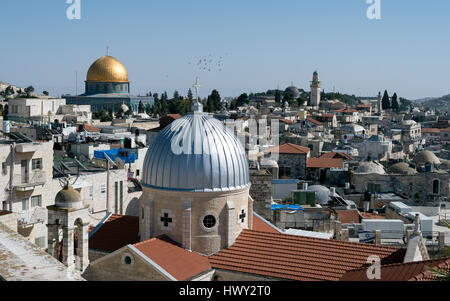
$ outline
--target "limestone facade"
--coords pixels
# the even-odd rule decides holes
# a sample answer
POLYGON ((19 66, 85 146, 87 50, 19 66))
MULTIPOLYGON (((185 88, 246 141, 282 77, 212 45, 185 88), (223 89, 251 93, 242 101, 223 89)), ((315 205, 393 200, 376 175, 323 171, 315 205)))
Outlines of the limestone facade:
POLYGON ((141 241, 164 234, 187 249, 206 255, 210 255, 232 244, 243 229, 251 229, 253 210, 253 201, 249 195, 249 188, 227 192, 192 192, 161 190, 144 187, 144 191, 140 199, 140 225, 141 241), (205 219, 210 221, 209 227, 205 226, 205 219))

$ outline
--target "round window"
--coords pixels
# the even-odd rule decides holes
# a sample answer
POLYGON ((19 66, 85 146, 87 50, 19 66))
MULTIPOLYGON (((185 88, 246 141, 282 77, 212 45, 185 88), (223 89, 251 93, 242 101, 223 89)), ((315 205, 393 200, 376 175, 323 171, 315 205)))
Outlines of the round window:
POLYGON ((216 218, 212 215, 208 215, 204 217, 203 221, 203 225, 207 228, 213 228, 216 224, 216 218))
POLYGON ((124 259, 124 263, 128 265, 132 263, 132 260, 130 256, 125 256, 124 259))

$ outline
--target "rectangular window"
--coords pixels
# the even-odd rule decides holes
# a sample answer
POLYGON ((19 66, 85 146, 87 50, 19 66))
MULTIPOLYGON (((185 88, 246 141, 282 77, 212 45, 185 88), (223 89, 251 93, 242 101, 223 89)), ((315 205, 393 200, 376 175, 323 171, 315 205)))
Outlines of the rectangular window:
POLYGON ((27 198, 23 198, 22 201, 22 211, 30 210, 29 209, 29 199, 27 198))
POLYGON ((100 189, 101 193, 106 193, 106 184, 101 184, 101 185, 100 189))
POLYGON ((38 196, 32 196, 31 199, 31 207, 41 207, 42 205, 42 200, 41 195, 36 195, 38 196))
POLYGON ((32 170, 41 170, 42 168, 42 158, 38 158, 36 159, 32 159, 32 170))
POLYGON ((2 164, 2 174, 5 175, 7 174, 7 164, 8 163, 4 162, 2 164))
POLYGON ((89 197, 93 197, 93 186, 90 186, 89 189, 89 197))
POLYGON ((2 208, 3 211, 7 211, 8 209, 8 202, 7 201, 3 201, 2 208))
POLYGON ((138 168, 136 171, 136 176, 139 177, 140 171, 138 168))

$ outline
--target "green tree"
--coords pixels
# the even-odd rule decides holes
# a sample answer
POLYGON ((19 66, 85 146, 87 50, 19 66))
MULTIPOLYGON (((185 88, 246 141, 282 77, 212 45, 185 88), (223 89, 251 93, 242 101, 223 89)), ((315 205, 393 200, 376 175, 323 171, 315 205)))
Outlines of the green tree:
POLYGON ((398 112, 400 108, 398 101, 398 98, 396 93, 395 92, 393 96, 392 97, 392 101, 391 99, 392 105, 392 110, 396 112, 398 112))
POLYGON ((118 110, 115 114, 115 118, 120 119, 122 119, 124 116, 124 112, 122 108, 122 106, 120 106, 118 110))
POLYGON ((390 99, 388 94, 387 90, 385 90, 384 95, 382 99, 382 108, 383 110, 387 110, 391 109, 390 99))
POLYGON ((147 115, 151 115, 152 111, 152 109, 151 105, 147 103, 145 106, 145 112, 147 115))
POLYGON ((214 111, 220 110, 221 108, 221 97, 218 91, 217 90, 213 90, 211 94, 212 109, 212 113, 214 111))
POLYGON ((140 101, 138 107, 138 113, 144 113, 144 106, 142 102, 143 101, 140 101))
POLYGON ((33 86, 29 86, 24 90, 25 92, 27 97, 29 97, 32 95, 30 94, 34 92, 34 88, 33 86))
POLYGON ((174 92, 173 98, 175 99, 179 99, 180 97, 180 95, 178 91, 176 89, 174 92))
POLYGON ((49 96, 49 92, 47 91, 43 91, 43 95, 48 96, 49 96))
POLYGON ((287 103, 292 104, 294 101, 294 95, 291 93, 285 93, 283 97, 283 103, 285 102, 289 102, 287 103))
POLYGON ((281 101, 281 91, 277 90, 276 89, 275 96, 275 101, 278 105, 281 101))
POLYGON ((188 100, 191 101, 193 100, 193 94, 191 89, 189 89, 187 95, 188 100))
POLYGON ((250 103, 249 102, 249 98, 247 94, 245 93, 242 94, 237 98, 236 107, 242 106, 242 105, 250 103))

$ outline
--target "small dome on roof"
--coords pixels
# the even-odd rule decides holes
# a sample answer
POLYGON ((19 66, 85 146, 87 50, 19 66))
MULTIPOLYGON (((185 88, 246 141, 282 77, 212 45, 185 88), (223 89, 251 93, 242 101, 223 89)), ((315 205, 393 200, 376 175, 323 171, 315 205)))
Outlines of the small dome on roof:
MULTIPOLYGON (((307 191, 315 192, 316 194, 317 201, 322 205, 325 204, 327 204, 329 200, 330 190, 330 189, 322 185, 313 185, 308 187, 307 191)), ((338 194, 336 193, 334 194, 338 196, 338 194)))
POLYGON ((391 174, 403 174, 412 175, 417 173, 417 171, 413 168, 410 167, 409 164, 405 163, 406 162, 402 162, 392 165, 388 170, 388 172, 391 174))
POLYGON ((406 126, 410 126, 415 125, 418 123, 413 120, 403 120, 401 123, 401 125, 406 126))
POLYGON ((383 166, 381 164, 373 162, 366 162, 356 168, 355 173, 356 174, 382 174, 380 175, 386 174, 386 173, 383 166))
POLYGON ((277 162, 276 161, 265 158, 264 158, 261 163, 261 166, 264 167, 273 168, 277 168, 279 167, 277 162))
POLYGON ((413 160, 416 164, 421 165, 428 163, 441 164, 440 160, 439 160, 435 154, 430 151, 426 150, 424 150, 420 152, 413 158, 413 160))
POLYGON ((84 206, 83 205, 79 192, 73 189, 73 187, 69 185, 66 185, 62 190, 57 193, 55 200, 55 206, 58 207, 66 209, 80 209, 84 206))

